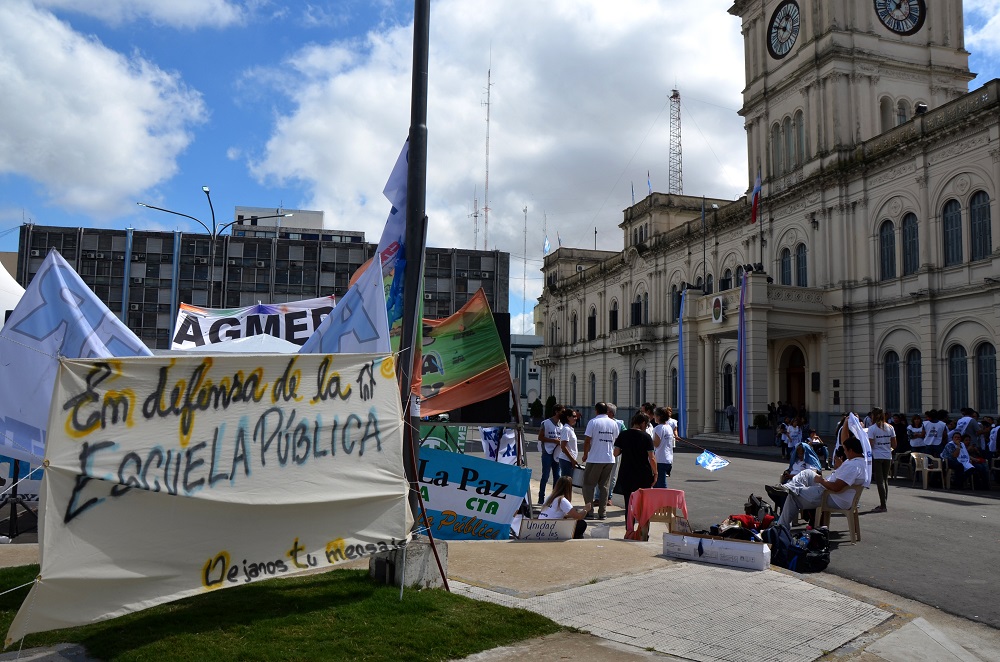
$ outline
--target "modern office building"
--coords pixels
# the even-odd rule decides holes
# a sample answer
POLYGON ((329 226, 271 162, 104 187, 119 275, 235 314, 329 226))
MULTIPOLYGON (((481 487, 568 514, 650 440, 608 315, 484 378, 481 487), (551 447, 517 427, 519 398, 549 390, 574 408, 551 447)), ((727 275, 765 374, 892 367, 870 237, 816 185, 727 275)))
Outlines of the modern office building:
POLYGON ((1000 329, 1000 147, 1000 79, 971 91, 961 2, 799 2, 792 0, 736 0, 728 11, 741 20, 745 44, 745 85, 741 112, 748 140, 747 192, 761 171, 764 193, 758 222, 750 224, 751 202, 708 199, 704 222, 701 197, 655 193, 623 211, 623 251, 607 252, 560 248, 544 258, 545 288, 535 312, 536 330, 546 343, 534 353, 543 369, 543 394, 589 411, 596 400, 616 401, 623 418, 645 400, 677 405, 683 389, 689 434, 722 430, 722 410, 736 398, 738 317, 743 273, 750 271, 744 301, 746 354, 743 364, 749 413, 767 413, 768 403, 780 401, 807 407, 814 426, 826 432, 846 407, 863 412, 875 405, 908 413, 972 406, 984 414, 998 413, 996 351, 1000 329))
MULTIPOLYGON (((21 227, 16 271, 12 273, 23 286, 29 283, 50 248, 56 248, 106 304, 151 348, 167 349, 180 302, 209 307, 234 308, 259 303, 278 303, 331 295, 341 296, 347 289, 351 274, 374 254, 375 245, 365 241, 364 232, 324 229, 322 211, 238 207, 233 222, 221 225, 216 237, 201 233, 73 228, 26 224, 21 227)), ((482 286, 494 312, 508 312, 509 253, 428 247, 425 258, 424 317, 439 318, 454 313, 482 286)))

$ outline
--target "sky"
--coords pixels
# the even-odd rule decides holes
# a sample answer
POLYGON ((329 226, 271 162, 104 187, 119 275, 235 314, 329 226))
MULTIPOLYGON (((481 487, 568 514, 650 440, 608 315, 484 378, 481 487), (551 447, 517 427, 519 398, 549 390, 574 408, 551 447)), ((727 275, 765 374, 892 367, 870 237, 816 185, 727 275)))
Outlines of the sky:
MULTIPOLYGON (((211 221, 202 186, 209 186, 219 224, 232 220, 234 206, 323 210, 327 227, 365 231, 368 242, 377 242, 390 207, 381 191, 409 130, 413 3, 394 0, 1 0, 0 15, 0 251, 16 251, 20 224, 198 231, 197 223, 135 205, 140 201, 211 221)), ((669 98, 675 87, 681 95, 684 194, 737 199, 750 188, 743 123, 738 114, 745 77, 739 19, 727 13, 732 1, 630 0, 435 0, 431 3, 427 204, 430 246, 497 249, 510 253, 511 332, 530 334, 532 309, 542 289, 542 246, 546 235, 553 246, 622 250, 622 210, 649 192, 668 190, 669 98), (485 221, 488 114, 489 227, 485 221)), ((973 88, 1000 75, 1000 0, 963 0, 973 88)))

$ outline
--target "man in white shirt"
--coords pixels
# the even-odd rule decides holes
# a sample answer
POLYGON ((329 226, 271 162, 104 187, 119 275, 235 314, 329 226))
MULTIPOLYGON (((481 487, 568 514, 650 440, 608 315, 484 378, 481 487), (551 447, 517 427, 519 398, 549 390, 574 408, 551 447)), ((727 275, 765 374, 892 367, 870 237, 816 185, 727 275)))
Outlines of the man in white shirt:
POLYGON ((542 454, 542 467, 538 501, 539 506, 545 502, 546 487, 551 472, 553 488, 560 477, 560 467, 554 456, 554 451, 561 445, 562 424, 560 420, 564 405, 556 404, 551 418, 544 419, 538 435, 539 449, 542 454))
POLYGON ((830 474, 829 479, 824 479, 814 472, 811 485, 803 486, 800 481, 787 483, 783 487, 789 491, 777 522, 789 528, 800 510, 814 509, 820 505, 823 493, 830 492, 829 500, 836 508, 849 508, 853 500, 854 492, 850 487, 864 484, 866 475, 866 464, 861 443, 852 433, 842 444, 848 459, 830 474))
POLYGON ((598 507, 598 518, 603 520, 606 516, 606 509, 610 491, 610 481, 614 465, 613 447, 620 431, 619 423, 608 416, 608 405, 600 401, 595 407, 596 417, 589 422, 586 428, 582 461, 585 466, 582 493, 584 502, 589 505, 588 518, 593 516, 595 487, 600 490, 596 500, 598 507))

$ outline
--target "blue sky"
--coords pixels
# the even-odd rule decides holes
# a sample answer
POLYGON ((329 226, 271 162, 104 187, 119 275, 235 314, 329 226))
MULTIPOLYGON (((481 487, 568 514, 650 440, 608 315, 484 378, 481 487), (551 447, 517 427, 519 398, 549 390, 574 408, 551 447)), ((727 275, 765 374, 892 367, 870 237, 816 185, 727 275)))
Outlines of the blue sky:
MULTIPOLYGON (((0 251, 16 250, 17 229, 24 220, 53 225, 196 230, 182 219, 135 206, 142 201, 210 220, 201 186, 209 185, 218 218, 230 220, 234 205, 322 209, 329 227, 363 230, 376 242, 389 207, 380 192, 408 130, 413 2, 232 0, 3 0, 0 4, 0 234, 0 251)), ((511 253, 510 310, 515 334, 531 327, 524 321, 541 289, 541 244, 547 233, 554 248, 558 232, 566 246, 593 247, 596 226, 598 248, 619 251, 621 210, 646 192, 647 170, 655 190, 666 190, 670 89, 679 87, 683 101, 684 193, 737 198, 749 187, 741 107, 743 51, 739 20, 726 12, 732 2, 687 3, 674 0, 435 0, 431 6, 428 205, 431 245, 470 248, 487 240, 480 212, 478 236, 473 230, 473 200, 484 206, 487 71, 491 71, 489 245, 511 253)), ((1000 0, 965 0, 966 42, 976 86, 1000 75, 1000 0)))

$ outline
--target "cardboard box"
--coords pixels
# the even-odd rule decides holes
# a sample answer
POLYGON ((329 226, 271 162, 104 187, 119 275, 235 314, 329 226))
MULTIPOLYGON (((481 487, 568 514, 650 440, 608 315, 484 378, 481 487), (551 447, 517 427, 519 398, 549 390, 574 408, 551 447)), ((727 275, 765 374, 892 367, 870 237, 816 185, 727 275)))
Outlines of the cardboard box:
POLYGON ((770 548, 764 543, 743 541, 693 534, 663 533, 663 554, 669 557, 758 570, 764 570, 770 566, 770 548), (699 554, 699 543, 702 548, 699 554))

